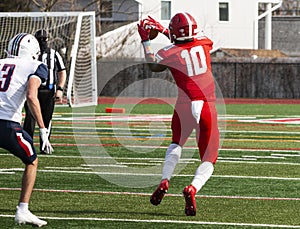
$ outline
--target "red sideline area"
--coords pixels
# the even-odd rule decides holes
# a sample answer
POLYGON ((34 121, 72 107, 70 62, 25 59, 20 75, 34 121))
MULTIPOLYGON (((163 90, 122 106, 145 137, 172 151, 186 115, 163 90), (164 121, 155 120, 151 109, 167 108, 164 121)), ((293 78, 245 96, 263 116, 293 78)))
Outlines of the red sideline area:
MULTIPOLYGON (((99 97, 98 100, 98 104, 175 104, 176 100, 176 98, 146 98, 124 97, 99 97)), ((249 98, 251 99, 245 98, 224 98, 225 104, 300 104, 300 99, 255 99, 249 98)))

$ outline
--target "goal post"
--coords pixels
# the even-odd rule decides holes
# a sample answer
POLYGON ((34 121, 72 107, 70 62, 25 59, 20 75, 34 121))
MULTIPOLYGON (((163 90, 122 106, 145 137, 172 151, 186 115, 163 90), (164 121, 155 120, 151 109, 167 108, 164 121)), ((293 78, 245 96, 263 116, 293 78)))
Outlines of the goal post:
POLYGON ((65 103, 71 106, 86 106, 97 105, 98 98, 97 89, 97 75, 96 52, 95 12, 18 12, 16 13, 0 13, 0 57, 5 59, 7 46, 10 39, 18 33, 23 32, 33 34, 40 29, 45 29, 49 34, 49 46, 60 53, 64 60, 67 72, 67 81, 64 93, 66 97, 65 103))

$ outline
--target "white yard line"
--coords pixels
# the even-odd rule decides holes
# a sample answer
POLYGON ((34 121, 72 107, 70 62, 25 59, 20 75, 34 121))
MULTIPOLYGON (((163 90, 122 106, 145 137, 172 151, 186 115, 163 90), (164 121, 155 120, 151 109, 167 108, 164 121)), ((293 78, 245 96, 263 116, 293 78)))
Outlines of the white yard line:
MULTIPOLYGON (((96 218, 74 217, 49 217, 37 216, 42 219, 55 220, 66 220, 73 221, 71 220, 84 221, 102 221, 123 222, 144 223, 157 223, 162 224, 160 223, 169 224, 182 224, 201 225, 205 225, 226 226, 240 226, 257 227, 261 227, 280 228, 300 228, 300 226, 296 225, 295 226, 289 225, 266 224, 245 223, 225 222, 215 222, 195 221, 173 220, 149 220, 131 219, 123 218, 125 219, 115 218, 96 218)), ((0 214, 0 217, 11 218, 15 217, 13 216, 15 215, 6 215, 0 214)))
MULTIPOLYGON (((57 155, 51 154, 53 155, 39 155, 39 157, 60 158, 85 159, 104 159, 125 160, 149 160, 153 163, 154 161, 158 161, 160 162, 164 159, 162 158, 140 158, 112 157, 107 157, 87 156, 83 155, 81 156, 77 156, 57 155)), ((300 166, 300 163, 286 162, 270 162, 256 161, 256 160, 252 158, 246 159, 248 160, 241 158, 223 157, 219 157, 218 161, 216 162, 221 163, 243 163, 256 164, 285 165, 289 165, 300 166)), ((269 152, 270 150, 263 150, 243 149, 222 149, 220 150, 231 151, 237 151, 250 152, 254 151, 259 152, 269 152)), ((199 159, 193 158, 187 158, 185 159, 181 159, 181 162, 188 163, 193 161, 198 163, 199 159)), ((300 153, 300 151, 286 150, 271 150, 272 153, 273 152, 300 153)), ((0 156, 9 156, 14 157, 14 155, 7 153, 0 153, 0 156)), ((292 157, 292 154, 288 154, 288 157, 292 157)), ((297 154, 295 154, 295 158, 296 157, 300 156, 297 154)))
MULTIPOLYGON (((110 195, 114 195, 145 196, 151 196, 152 193, 129 192, 115 192, 103 191, 81 190, 71 190, 49 189, 34 189, 35 192, 64 193, 76 193, 89 194, 110 195)), ((300 201, 300 198, 286 197, 271 197, 249 196, 228 196, 206 195, 202 195, 196 194, 196 198, 218 199, 237 199, 254 200, 275 201, 273 200, 280 201, 300 201)), ((1 187, 0 191, 19 191, 22 189, 18 188, 9 188, 1 187)), ((172 194, 168 193, 165 195, 172 197, 182 197, 182 194, 172 194)))
MULTIPOLYGON (((269 134, 276 135, 274 134, 292 135, 290 134, 296 135, 300 135, 300 132, 282 131, 259 131, 237 130, 222 130, 221 128, 220 132, 229 133, 244 133, 263 134, 269 134)), ((94 130, 110 131, 112 130, 117 131, 132 130, 132 128, 131 126, 126 128, 122 127, 115 127, 113 124, 112 127, 97 127, 93 126, 94 130)), ((86 127, 79 125, 81 126, 76 126, 76 122, 73 126, 53 126, 53 129, 91 129, 91 127, 86 127)), ((149 125, 145 125, 144 128, 140 128, 144 126, 141 126, 139 124, 139 127, 134 127, 134 130, 139 131, 143 131, 147 132, 150 130, 149 125)), ((154 131, 161 131, 164 133, 170 132, 171 131, 167 128, 152 128, 155 126, 151 125, 151 130, 154 131)), ((76 135, 77 137, 77 132, 76 135)))
MULTIPOLYGON (((60 170, 56 167, 54 168, 56 169, 39 169, 38 172, 40 173, 44 172, 45 173, 58 173, 79 174, 87 174, 104 175, 108 175, 129 176, 161 176, 161 173, 153 174, 155 173, 143 173, 121 172, 113 172, 97 171, 97 169, 94 170, 96 171, 81 171, 81 168, 77 171, 73 170, 66 170, 65 166, 64 168, 60 170)), ((241 179, 254 179, 273 180, 277 180, 296 181, 300 181, 300 178, 296 177, 278 177, 256 176, 246 176, 226 175, 212 175, 212 177, 219 178, 241 179)), ((17 172, 24 171, 24 168, 11 168, 7 169, 0 169, 0 172, 17 172)), ((118 165, 114 164, 95 164, 92 168, 99 167, 115 167, 115 166, 119 167, 118 165)), ((194 177, 194 175, 190 174, 174 174, 173 177, 194 177)), ((82 170, 86 170, 86 168, 82 168, 82 170)))

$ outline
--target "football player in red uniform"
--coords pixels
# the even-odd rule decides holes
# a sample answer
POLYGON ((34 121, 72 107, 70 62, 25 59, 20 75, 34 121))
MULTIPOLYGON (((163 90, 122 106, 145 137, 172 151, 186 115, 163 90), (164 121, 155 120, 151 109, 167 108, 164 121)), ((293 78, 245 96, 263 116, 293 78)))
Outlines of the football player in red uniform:
POLYGON ((138 31, 142 40, 146 58, 152 71, 157 72, 163 71, 168 68, 171 72, 178 88, 178 97, 176 102, 171 124, 172 132, 172 142, 167 149, 162 174, 162 178, 161 182, 151 196, 150 201, 153 205, 159 205, 168 189, 170 180, 176 166, 181 156, 182 148, 193 130, 195 129, 201 162, 190 185, 186 186, 183 190, 183 194, 185 198, 185 215, 192 216, 196 215, 196 206, 195 195, 204 185, 213 173, 215 164, 218 156, 219 142, 219 134, 217 118, 217 113, 215 105, 215 90, 214 79, 211 70, 210 50, 212 49, 213 42, 205 36, 200 36, 198 32, 198 27, 194 18, 188 13, 177 13, 170 21, 168 29, 163 27, 160 23, 149 17, 141 21, 138 25, 138 31), (155 29, 168 37, 172 44, 158 51, 155 55, 152 50, 149 38, 149 33, 150 29, 155 29))

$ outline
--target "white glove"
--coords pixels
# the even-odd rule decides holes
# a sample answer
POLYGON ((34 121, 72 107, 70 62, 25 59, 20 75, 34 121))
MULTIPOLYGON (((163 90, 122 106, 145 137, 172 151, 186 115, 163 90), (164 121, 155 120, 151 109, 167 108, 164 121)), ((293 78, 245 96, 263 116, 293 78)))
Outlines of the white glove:
POLYGON ((40 135, 42 142, 42 151, 43 151, 47 154, 52 154, 53 150, 54 151, 50 143, 48 138, 49 136, 49 132, 47 128, 40 128, 40 135))
POLYGON ((202 109, 203 107, 204 101, 200 100, 196 100, 198 101, 192 101, 191 106, 192 113, 194 117, 195 118, 197 123, 199 123, 202 109))

